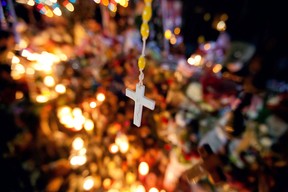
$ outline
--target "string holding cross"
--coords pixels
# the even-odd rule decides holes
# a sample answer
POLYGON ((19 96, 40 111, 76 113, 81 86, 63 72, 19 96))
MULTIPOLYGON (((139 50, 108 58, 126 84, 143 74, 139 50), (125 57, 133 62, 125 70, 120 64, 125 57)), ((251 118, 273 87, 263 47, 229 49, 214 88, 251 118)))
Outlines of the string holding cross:
POLYGON ((145 87, 143 84, 144 75, 143 71, 146 65, 145 54, 146 41, 149 35, 149 27, 148 23, 151 18, 152 14, 152 10, 151 6, 152 0, 144 0, 145 2, 145 6, 142 14, 142 18, 143 22, 142 22, 140 31, 141 33, 143 44, 142 48, 142 52, 138 60, 138 66, 140 74, 139 75, 139 83, 136 84, 136 90, 135 92, 127 88, 126 91, 126 95, 130 98, 135 101, 134 114, 133 124, 139 127, 140 128, 142 115, 143 107, 144 106, 152 110, 154 110, 155 105, 155 101, 149 99, 144 96, 145 91, 145 87))

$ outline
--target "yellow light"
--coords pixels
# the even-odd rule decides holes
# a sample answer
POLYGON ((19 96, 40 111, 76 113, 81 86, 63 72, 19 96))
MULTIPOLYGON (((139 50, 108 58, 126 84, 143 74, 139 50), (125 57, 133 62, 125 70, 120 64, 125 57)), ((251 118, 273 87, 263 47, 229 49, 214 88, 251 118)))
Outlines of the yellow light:
POLYGON ((51 0, 47 0, 46 2, 45 0, 45 4, 49 6, 50 6, 54 5, 52 4, 51 0))
POLYGON ((119 136, 118 134, 115 140, 115 142, 119 147, 121 153, 125 153, 127 152, 129 148, 129 144, 127 136, 124 134, 120 134, 119 136))
POLYGON ((56 55, 49 53, 45 51, 43 51, 37 58, 38 62, 47 65, 52 66, 55 62, 59 62, 60 60, 56 55))
POLYGON ((22 56, 24 57, 28 57, 28 55, 32 54, 27 50, 25 48, 21 53, 22 56))
POLYGON ((206 51, 210 49, 211 48, 211 44, 210 43, 206 43, 203 48, 205 49, 203 50, 207 50, 206 51))
POLYGON ((216 64, 213 68, 213 72, 216 73, 220 72, 222 68, 222 65, 220 64, 216 64))
POLYGON ((50 98, 50 96, 53 94, 51 92, 47 87, 43 86, 40 88, 41 90, 42 95, 44 95, 50 98))
POLYGON ((111 179, 107 178, 105 179, 104 179, 103 183, 103 187, 106 189, 110 187, 112 183, 111 179))
POLYGON ((177 43, 177 39, 173 34, 172 37, 170 39, 170 43, 173 45, 177 43))
POLYGON ((34 6, 35 5, 35 1, 33 0, 28 0, 27 5, 32 6, 34 6))
POLYGON ((18 63, 16 64, 12 64, 11 68, 12 70, 11 75, 14 80, 18 80, 22 78, 25 73, 25 68, 22 64, 18 63))
POLYGON ((68 115, 61 116, 60 119, 60 123, 64 124, 66 128, 73 128, 74 126, 73 121, 73 117, 72 116, 67 114, 68 115))
POLYGON ((83 189, 87 191, 91 190, 94 186, 94 181, 93 177, 89 176, 85 178, 83 185, 83 189))
POLYGON ((125 3, 126 5, 127 0, 118 0, 120 5, 124 7, 125 3))
POLYGON ((75 166, 76 165, 78 164, 78 156, 73 156, 70 160, 70 164, 75 166))
POLYGON ((164 37, 169 40, 171 38, 172 34, 171 30, 167 29, 164 34, 164 37))
POLYGON ((109 189, 108 192, 119 192, 119 190, 117 189, 109 189))
POLYGON ((97 104, 95 101, 91 101, 93 102, 90 102, 89 106, 91 107, 89 108, 96 108, 97 104))
POLYGON ((79 108, 77 107, 73 109, 72 112, 72 113, 74 117, 81 116, 82 116, 82 110, 79 108))
POLYGON ((177 26, 174 30, 174 34, 177 35, 179 35, 181 31, 182 30, 178 27, 177 26))
POLYGON ((201 61, 202 59, 201 55, 193 55, 189 57, 187 61, 190 65, 199 66, 201 65, 201 61))
POLYGON ((194 65, 196 64, 195 58, 191 57, 189 57, 187 61, 189 63, 187 64, 194 65))
POLYGON ((11 51, 8 52, 6 58, 7 56, 7 59, 11 60, 15 54, 11 51))
POLYGON ((84 156, 86 154, 87 150, 84 146, 83 148, 78 151, 78 154, 82 156, 84 156))
MULTIPOLYGON (((102 183, 101 181, 101 177, 99 175, 95 175, 94 178, 94 187, 96 188, 100 188, 102 183)), ((96 166, 96 171, 97 169, 97 164, 96 166)))
POLYGON ((40 54, 35 53, 31 54, 28 54, 27 59, 31 61, 37 61, 37 63, 35 63, 34 67, 36 70, 43 71, 47 73, 50 73, 52 69, 53 64, 60 61, 59 58, 52 54, 47 52, 43 52, 40 54))
POLYGON ((22 64, 18 63, 14 65, 12 65, 13 70, 17 71, 17 73, 22 74, 26 73, 25 72, 25 68, 22 64))
POLYGON ((121 192, 131 192, 131 190, 127 187, 128 188, 121 189, 121 192))
POLYGON ((55 81, 53 77, 51 76, 46 76, 44 79, 44 84, 49 87, 53 87, 55 85, 55 81))
POLYGON ((226 25, 225 21, 220 21, 218 22, 216 27, 218 31, 225 31, 226 29, 226 25))
POLYGON ((145 4, 151 4, 152 0, 144 0, 145 4))
POLYGON ((129 3, 129 2, 130 1, 126 0, 124 5, 121 6, 126 7, 128 7, 129 3))
POLYGON ((85 123, 85 118, 82 116, 78 116, 74 118, 73 121, 74 129, 78 131, 80 131, 83 127, 84 121, 85 123))
POLYGON ((115 4, 111 3, 109 3, 108 7, 110 11, 115 12, 117 11, 117 6, 115 4))
POLYGON ((109 146, 109 151, 114 154, 118 152, 119 150, 119 148, 117 144, 114 143, 109 146))
POLYGON ((99 4, 100 2, 100 0, 94 0, 95 3, 99 4))
POLYGON ((18 100, 22 99, 24 96, 23 92, 19 91, 17 91, 15 95, 15 98, 18 100))
POLYGON ((62 12, 59 7, 55 7, 57 8, 53 9, 53 13, 58 16, 61 16, 62 14, 62 12))
POLYGON ((71 115, 67 114, 65 115, 63 115, 59 116, 60 122, 61 123, 65 125, 71 123, 69 122, 73 121, 73 117, 71 115))
POLYGON ((26 41, 23 39, 21 39, 18 45, 18 49, 21 50, 27 47, 28 45, 27 41, 26 41))
POLYGON ((122 153, 126 153, 128 151, 129 147, 129 143, 128 142, 125 142, 121 143, 119 147, 121 152, 122 153))
POLYGON ((45 13, 46 16, 51 18, 51 16, 52 18, 54 14, 53 13, 50 9, 47 9, 47 11, 45 13))
POLYGON ((150 192, 159 192, 159 190, 157 188, 153 187, 154 188, 150 188, 149 191, 150 192))
POLYGON ((94 122, 90 119, 86 119, 84 125, 84 129, 87 131, 92 131, 94 128, 94 122))
POLYGON ((26 69, 26 74, 29 75, 34 75, 35 74, 35 70, 33 68, 29 67, 27 68, 26 69))
POLYGON ((71 115, 71 113, 72 109, 68 106, 63 106, 59 108, 58 107, 57 114, 58 118, 63 117, 61 116, 71 115))
POLYGON ((46 73, 46 74, 50 74, 52 70, 52 67, 49 65, 45 65, 44 63, 44 65, 40 63, 36 63, 34 66, 35 70, 42 71, 46 73))
POLYGON ((14 71, 13 72, 12 70, 11 75, 14 80, 18 80, 22 78, 22 75, 14 71))
POLYGON ((20 61, 20 60, 17 56, 13 56, 12 59, 11 63, 12 62, 14 64, 21 62, 20 61))
POLYGON ((74 128, 73 119, 70 121, 68 121, 64 124, 66 128, 70 129, 74 128))
POLYGON ((64 53, 61 53, 57 56, 61 59, 59 60, 66 61, 68 60, 67 54, 66 56, 64 53))
POLYGON ((48 101, 48 97, 43 95, 39 95, 36 97, 36 101, 39 103, 44 103, 48 101))
POLYGON ((108 6, 109 4, 109 0, 102 0, 102 4, 105 6, 108 6))
POLYGON ((97 101, 102 102, 105 100, 105 95, 102 93, 98 93, 96 97, 97 101))
POLYGON ((146 190, 144 186, 143 185, 139 185, 137 186, 135 191, 138 192, 146 192, 146 190))
POLYGON ((142 162, 139 164, 138 171, 141 175, 147 175, 149 171, 149 166, 146 162, 142 162))
POLYGON ((130 172, 129 171, 126 175, 126 182, 129 184, 133 184, 136 180, 136 175, 134 173, 130 172))
POLYGON ((28 53, 27 58, 29 61, 35 61, 39 58, 39 54, 35 53, 28 53))
POLYGON ((66 92, 66 87, 62 84, 57 84, 55 87, 55 91, 58 93, 62 94, 66 92))
POLYGON ((16 0, 17 3, 20 3, 25 4, 26 2, 26 0, 16 0))
POLYGON ((69 2, 68 2, 65 7, 68 11, 73 12, 74 11, 74 7, 73 4, 72 4, 69 2))
POLYGON ((84 140, 82 138, 78 137, 77 137, 73 140, 72 145, 72 146, 74 150, 79 150, 83 148, 84 146, 84 140))
POLYGON ((198 66, 199 65, 202 63, 200 63, 202 59, 201 55, 197 55, 195 56, 195 60, 198 66))
POLYGON ((79 166, 84 165, 87 161, 87 157, 85 156, 73 156, 70 160, 70 164, 73 166, 79 166))

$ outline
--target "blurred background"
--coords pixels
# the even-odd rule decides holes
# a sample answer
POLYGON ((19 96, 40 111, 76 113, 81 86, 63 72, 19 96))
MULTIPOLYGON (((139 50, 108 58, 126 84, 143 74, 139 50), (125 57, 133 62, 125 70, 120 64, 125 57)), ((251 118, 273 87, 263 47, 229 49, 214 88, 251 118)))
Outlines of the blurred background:
POLYGON ((288 53, 288 31, 285 25, 288 15, 284 2, 277 0, 270 2, 241 0, 84 0, 0 0, 0 142, 1 190, 9 192, 23 191, 76 192, 249 192, 287 192, 288 156, 288 117, 288 53), (144 108, 140 127, 133 125, 134 101, 125 95, 125 88, 135 90, 139 79, 138 59, 143 52, 144 34, 148 35, 144 49, 146 64, 143 71, 146 97, 156 101, 155 110, 144 108), (143 23, 148 23, 148 28, 143 28, 143 23))

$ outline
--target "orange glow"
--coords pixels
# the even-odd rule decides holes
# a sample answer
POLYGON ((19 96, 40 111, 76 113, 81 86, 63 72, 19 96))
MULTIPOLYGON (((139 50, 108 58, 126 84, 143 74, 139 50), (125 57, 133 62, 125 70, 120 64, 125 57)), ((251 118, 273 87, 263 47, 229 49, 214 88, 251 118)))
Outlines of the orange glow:
POLYGON ((174 30, 174 34, 177 35, 179 35, 181 31, 182 30, 178 27, 177 26, 174 30))
POLYGON ((222 65, 220 64, 216 64, 213 68, 213 72, 216 73, 220 72, 222 68, 222 65))

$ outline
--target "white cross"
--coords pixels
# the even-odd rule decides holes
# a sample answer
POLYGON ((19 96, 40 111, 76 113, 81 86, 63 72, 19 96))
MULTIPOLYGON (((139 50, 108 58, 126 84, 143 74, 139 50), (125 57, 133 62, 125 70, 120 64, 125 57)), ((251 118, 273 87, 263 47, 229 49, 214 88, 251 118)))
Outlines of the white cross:
POLYGON ((126 96, 127 96, 133 100, 135 101, 134 114, 133 124, 139 127, 140 127, 141 123, 142 114, 143 106, 144 106, 152 110, 154 110, 155 105, 155 101, 145 97, 144 94, 145 90, 145 86, 138 83, 137 85, 136 83, 136 92, 133 91, 127 88, 126 91, 126 96))

